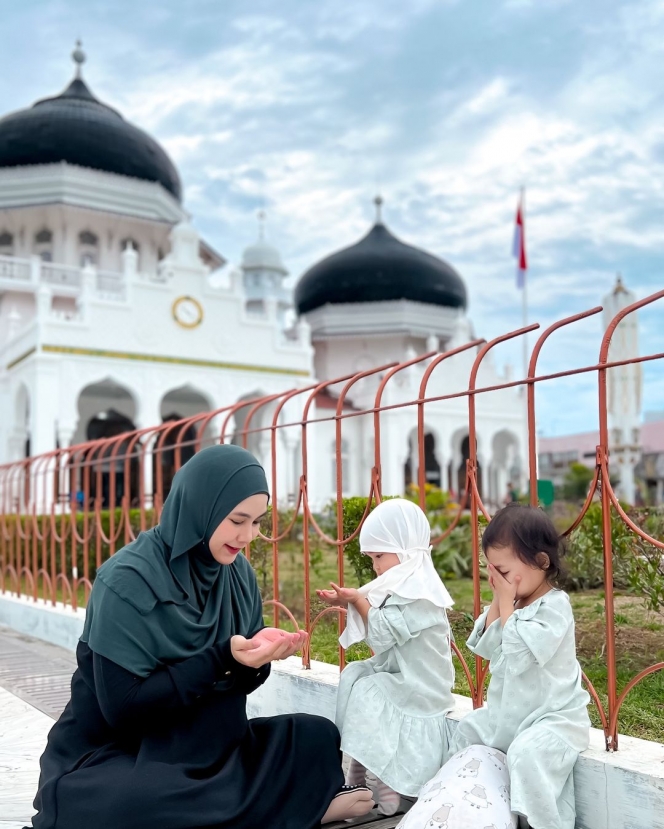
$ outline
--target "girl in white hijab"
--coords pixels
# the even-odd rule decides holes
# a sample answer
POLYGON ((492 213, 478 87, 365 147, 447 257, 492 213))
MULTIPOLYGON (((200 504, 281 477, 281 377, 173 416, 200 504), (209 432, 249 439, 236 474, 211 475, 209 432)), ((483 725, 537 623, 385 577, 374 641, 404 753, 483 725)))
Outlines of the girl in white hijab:
POLYGON ((350 663, 342 673, 339 687, 336 721, 342 736, 342 748, 352 759, 346 783, 359 786, 366 782, 372 787, 380 814, 391 815, 398 810, 401 795, 414 796, 437 773, 447 753, 445 716, 454 706, 452 688, 454 681, 447 610, 453 603, 431 560, 430 529, 426 516, 416 504, 402 499, 392 499, 379 504, 367 518, 360 532, 360 549, 371 557, 377 578, 357 590, 333 585, 331 590, 317 590, 319 597, 328 604, 348 607, 347 626, 339 641, 344 648, 364 640, 375 654, 371 659, 350 663))

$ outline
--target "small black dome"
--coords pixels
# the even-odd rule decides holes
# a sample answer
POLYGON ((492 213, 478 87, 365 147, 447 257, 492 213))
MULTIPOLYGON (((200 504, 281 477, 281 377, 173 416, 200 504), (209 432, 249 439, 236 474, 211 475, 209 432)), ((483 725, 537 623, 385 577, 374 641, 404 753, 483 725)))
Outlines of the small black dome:
POLYGON ((467 303, 466 288, 459 274, 446 262, 424 251, 401 242, 379 220, 364 238, 354 245, 332 254, 315 265, 303 275, 295 290, 295 303, 299 314, 304 314, 327 304, 360 303, 403 299, 454 308, 465 308, 467 303))
POLYGON ((31 108, 11 113, 0 120, 0 168, 57 163, 62 161, 75 165, 160 183, 177 199, 181 201, 181 183, 175 166, 160 145, 146 133, 125 121, 119 113, 97 99, 78 76, 60 95, 38 101, 31 108))

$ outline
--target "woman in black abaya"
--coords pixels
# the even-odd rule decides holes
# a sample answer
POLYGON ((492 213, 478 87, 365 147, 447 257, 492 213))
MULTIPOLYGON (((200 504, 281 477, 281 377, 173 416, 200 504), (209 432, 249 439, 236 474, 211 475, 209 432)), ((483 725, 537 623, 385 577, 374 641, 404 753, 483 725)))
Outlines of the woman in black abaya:
POLYGON ((51 731, 42 760, 33 829, 312 829, 322 823, 363 814, 373 806, 368 789, 344 789, 336 726, 322 718, 298 714, 247 721, 246 696, 267 680, 271 661, 290 656, 303 645, 303 636, 263 628, 261 601, 253 571, 240 550, 255 537, 269 499, 264 471, 248 451, 229 445, 209 447, 195 456, 177 473, 157 527, 142 534, 100 568, 88 603, 85 628, 77 649, 78 668, 73 677, 71 701, 51 731))

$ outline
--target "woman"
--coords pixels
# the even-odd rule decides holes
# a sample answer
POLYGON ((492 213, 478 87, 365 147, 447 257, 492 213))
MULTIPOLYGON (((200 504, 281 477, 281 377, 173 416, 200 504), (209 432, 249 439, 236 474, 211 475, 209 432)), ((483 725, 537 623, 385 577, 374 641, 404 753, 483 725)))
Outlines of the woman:
POLYGON ((269 501, 265 472, 252 455, 238 446, 218 445, 201 451, 178 471, 157 527, 140 535, 100 568, 90 597, 84 631, 77 649, 78 669, 73 676, 71 700, 51 732, 43 755, 34 829, 248 829, 305 829, 368 812, 374 804, 367 788, 344 789, 337 728, 325 719, 300 714, 247 721, 246 696, 268 679, 270 661, 288 657, 301 647, 305 636, 263 628, 261 599, 252 569, 240 550, 255 537, 269 501))

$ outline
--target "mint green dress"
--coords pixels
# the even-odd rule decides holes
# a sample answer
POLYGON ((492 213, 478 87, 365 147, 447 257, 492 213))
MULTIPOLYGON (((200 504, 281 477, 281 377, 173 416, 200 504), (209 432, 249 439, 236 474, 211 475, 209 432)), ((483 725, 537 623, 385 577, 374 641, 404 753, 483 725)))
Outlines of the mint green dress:
POLYGON ((467 644, 471 651, 490 661, 491 677, 485 706, 470 713, 461 721, 451 742, 450 755, 472 744, 482 744, 506 753, 511 782, 511 810, 526 818, 532 829, 575 829, 575 811, 573 769, 578 755, 588 747, 590 723, 587 710, 590 697, 582 687, 582 677, 576 654, 574 618, 567 594, 559 590, 552 590, 528 607, 515 610, 503 628, 499 618, 484 631, 488 607, 478 619, 467 644))
POLYGON ((452 692, 454 677, 450 641, 450 629, 445 609, 423 599, 408 601, 391 594, 381 608, 370 608, 368 615, 366 642, 375 654, 372 658, 348 664, 341 675, 338 694, 336 722, 341 734, 341 748, 391 788, 403 795, 415 796, 440 768, 448 752, 446 713, 455 707, 452 692))

